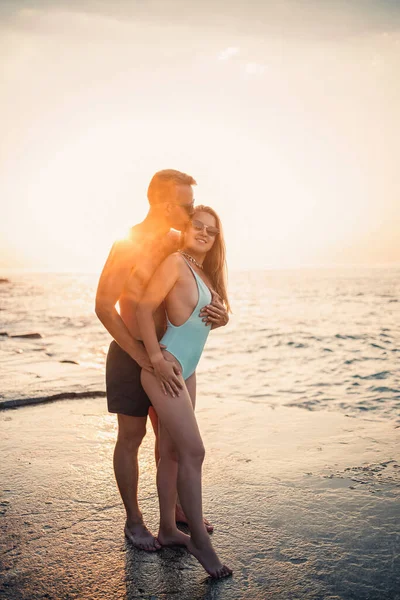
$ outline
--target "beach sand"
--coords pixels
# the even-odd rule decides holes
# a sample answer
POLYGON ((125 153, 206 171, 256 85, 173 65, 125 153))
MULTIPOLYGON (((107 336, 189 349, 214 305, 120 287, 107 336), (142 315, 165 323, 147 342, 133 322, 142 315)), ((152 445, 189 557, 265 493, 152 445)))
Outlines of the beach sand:
MULTIPOLYGON (((0 524, 1 567, 0 596, 9 599, 144 599, 161 600, 172 598, 192 600, 295 599, 319 600, 400 598, 399 537, 399 501, 400 463, 396 457, 399 430, 392 423, 325 411, 310 411, 294 407, 274 407, 255 400, 250 406, 238 400, 217 400, 200 388, 197 413, 207 452, 204 468, 204 513, 216 525, 212 540, 223 561, 234 569, 233 578, 212 582, 199 564, 183 549, 164 549, 154 555, 136 551, 123 537, 124 513, 113 475, 112 456, 116 433, 115 415, 107 415, 104 398, 83 398, 1 411, 0 472, 1 479, 0 524)), ((140 504, 148 526, 157 532, 158 513, 153 452, 154 438, 150 425, 140 453, 140 504)))

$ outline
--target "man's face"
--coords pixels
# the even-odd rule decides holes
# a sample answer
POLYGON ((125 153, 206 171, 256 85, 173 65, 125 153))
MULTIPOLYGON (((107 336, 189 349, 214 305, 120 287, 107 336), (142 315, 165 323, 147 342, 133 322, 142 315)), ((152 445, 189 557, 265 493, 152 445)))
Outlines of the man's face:
POLYGON ((193 214, 193 204, 194 200, 193 195, 193 188, 189 185, 178 185, 172 187, 168 198, 169 212, 168 214, 171 227, 178 230, 184 229, 193 214))

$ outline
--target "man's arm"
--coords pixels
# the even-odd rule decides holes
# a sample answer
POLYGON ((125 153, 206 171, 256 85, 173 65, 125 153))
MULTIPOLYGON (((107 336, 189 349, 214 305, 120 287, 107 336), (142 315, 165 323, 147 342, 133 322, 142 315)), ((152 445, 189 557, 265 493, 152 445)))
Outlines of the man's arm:
POLYGON ((115 308, 116 304, 120 297, 128 279, 135 260, 136 248, 133 242, 129 240, 122 240, 116 242, 113 246, 108 257, 100 277, 96 294, 95 312, 101 322, 122 349, 126 351, 141 367, 148 370, 152 370, 152 366, 147 354, 144 350, 142 344, 133 338, 122 319, 115 308))

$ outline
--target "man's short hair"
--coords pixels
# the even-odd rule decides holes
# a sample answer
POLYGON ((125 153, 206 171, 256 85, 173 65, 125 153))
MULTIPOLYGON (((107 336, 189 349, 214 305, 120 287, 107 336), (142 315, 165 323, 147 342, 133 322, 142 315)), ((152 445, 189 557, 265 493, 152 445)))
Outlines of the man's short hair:
POLYGON ((147 195, 150 205, 161 203, 167 197, 172 186, 181 185, 197 185, 197 184, 193 177, 185 173, 171 169, 167 169, 157 172, 152 178, 148 188, 147 195))

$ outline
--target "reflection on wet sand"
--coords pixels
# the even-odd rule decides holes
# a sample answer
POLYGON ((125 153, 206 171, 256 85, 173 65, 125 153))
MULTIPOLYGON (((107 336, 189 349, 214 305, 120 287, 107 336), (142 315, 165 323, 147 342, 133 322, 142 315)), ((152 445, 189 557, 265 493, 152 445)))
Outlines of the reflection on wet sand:
MULTIPOLYGON (((216 527, 212 536, 235 572, 230 580, 210 581, 197 561, 182 548, 166 548, 151 554, 138 551, 123 539, 124 513, 111 466, 116 427, 111 416, 105 414, 105 399, 78 399, 0 412, 1 497, 0 506, 0 548, 2 565, 0 592, 9 600, 29 600, 33 598, 130 600, 207 599, 230 600, 286 600, 290 597, 307 600, 368 598, 395 598, 400 585, 398 569, 394 568, 398 555, 400 466, 395 454, 399 432, 391 423, 329 412, 253 404, 232 398, 216 399, 200 383, 198 419, 207 451, 204 469, 204 511, 216 527)), ((140 506, 150 530, 158 531, 158 510, 153 453, 154 439, 149 427, 140 455, 141 472, 139 490, 140 506)))
POLYGON ((222 598, 221 593, 227 593, 226 581, 218 581, 210 579, 204 572, 204 577, 199 578, 195 561, 183 548, 164 548, 158 552, 156 557, 151 556, 151 561, 139 551, 131 546, 126 548, 126 600, 141 598, 177 598, 184 600, 205 600, 222 598))

